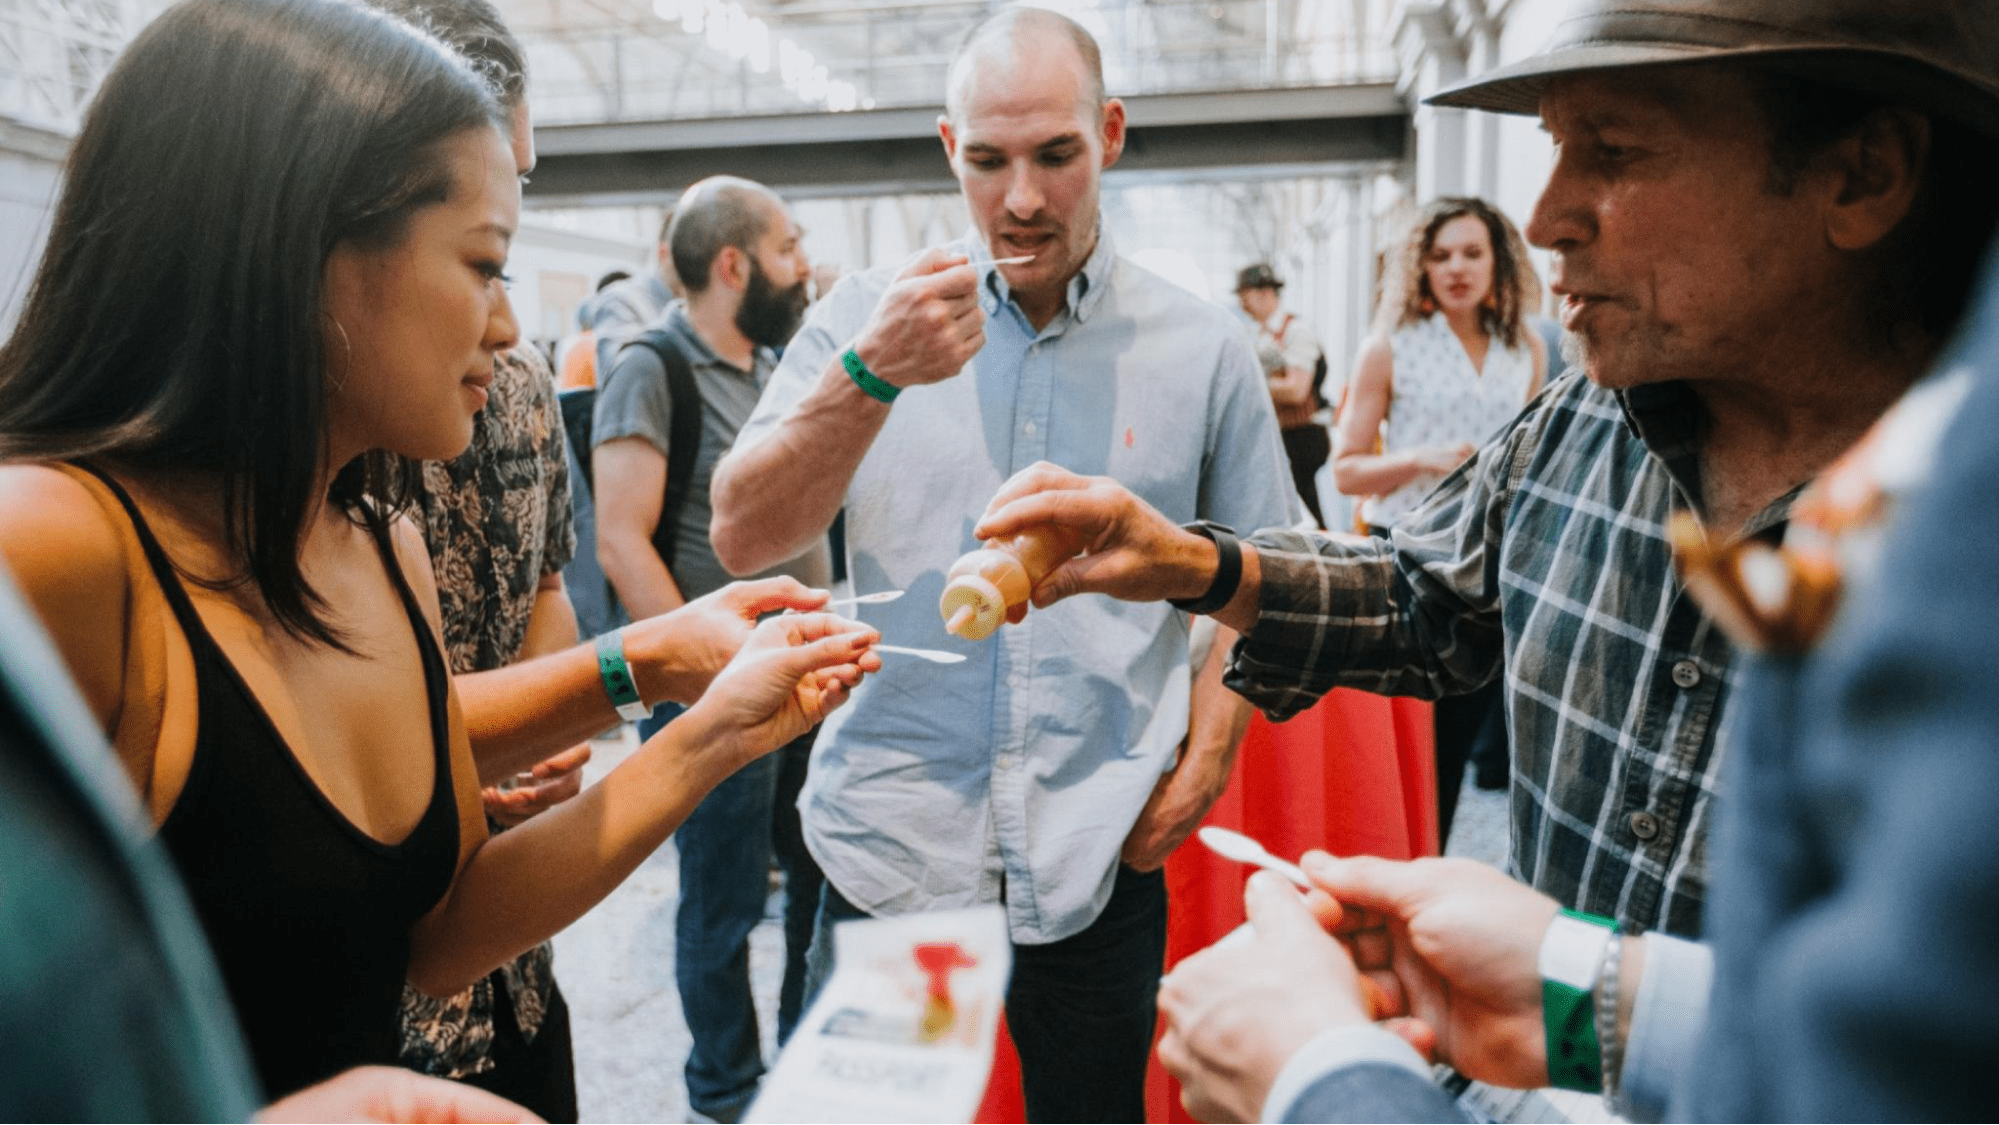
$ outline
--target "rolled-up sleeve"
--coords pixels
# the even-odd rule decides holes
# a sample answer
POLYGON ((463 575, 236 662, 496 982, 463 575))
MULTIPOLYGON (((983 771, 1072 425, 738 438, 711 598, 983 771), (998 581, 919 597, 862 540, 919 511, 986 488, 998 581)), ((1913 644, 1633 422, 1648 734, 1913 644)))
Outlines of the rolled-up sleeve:
POLYGON ((1453 473, 1385 539, 1269 528, 1249 537, 1261 565, 1258 624, 1233 650, 1224 682, 1279 722, 1303 711, 1336 686, 1431 699, 1472 690, 1498 677, 1504 662, 1498 572, 1505 513, 1543 422, 1533 407, 1453 473))

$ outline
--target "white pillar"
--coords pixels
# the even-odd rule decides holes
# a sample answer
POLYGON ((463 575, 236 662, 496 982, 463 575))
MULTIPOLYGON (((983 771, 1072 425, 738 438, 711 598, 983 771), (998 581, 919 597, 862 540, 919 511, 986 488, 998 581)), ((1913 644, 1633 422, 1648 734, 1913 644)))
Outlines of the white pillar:
POLYGON ((1395 42, 1400 62, 1398 88, 1411 105, 1415 147, 1413 179, 1417 200, 1462 193, 1472 188, 1467 161, 1469 125, 1465 111, 1423 105, 1422 99, 1461 80, 1467 72, 1468 56, 1466 37, 1459 31, 1465 15, 1455 0, 1408 0, 1399 12, 1395 42))
MULTIPOLYGON (((1499 115, 1481 112, 1468 114, 1467 157, 1468 173, 1467 190, 1489 201, 1496 201, 1500 180, 1499 142, 1501 121, 1499 115)), ((1499 24, 1493 20, 1479 20, 1472 32, 1467 72, 1472 77, 1499 66, 1499 24)))
POLYGON ((1423 200, 1445 195, 1460 195, 1466 191, 1466 115, 1464 110, 1419 106, 1413 116, 1416 144, 1415 183, 1417 198, 1423 200))

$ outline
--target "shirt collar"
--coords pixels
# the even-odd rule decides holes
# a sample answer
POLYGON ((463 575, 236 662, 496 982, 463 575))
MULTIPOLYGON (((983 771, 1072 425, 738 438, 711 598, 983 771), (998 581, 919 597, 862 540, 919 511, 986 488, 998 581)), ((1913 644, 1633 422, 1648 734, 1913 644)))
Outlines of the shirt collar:
POLYGON ((720 357, 700 334, 689 317, 684 300, 674 299, 668 307, 666 318, 692 351, 691 357, 697 364, 719 366, 740 376, 753 376, 764 364, 764 359, 769 349, 753 345, 751 368, 747 371, 720 357))
MULTIPOLYGON (((1099 217, 1096 246, 1080 271, 1069 281, 1066 296, 1066 309, 1078 323, 1087 321, 1103 298, 1116 258, 1116 252, 1110 235, 1099 217)), ((990 250, 974 230, 968 230, 962 240, 974 265, 985 273, 986 284, 981 297, 982 307, 989 316, 994 315, 1010 300, 1010 287, 999 270, 990 266, 992 259, 990 250)))
MULTIPOLYGON (((1701 474, 1700 445, 1708 421, 1706 408, 1694 391, 1682 381, 1645 384, 1614 392, 1629 426, 1651 454, 1663 466, 1697 513, 1705 508, 1701 474)), ((1805 486, 1800 485, 1774 500, 1745 524, 1738 534, 1741 538, 1757 537, 1773 531, 1780 537, 1793 503, 1805 486)))
POLYGON ((1705 409, 1693 391, 1683 383, 1644 384, 1615 392, 1628 426, 1698 509, 1701 502, 1699 441, 1706 418, 1705 409))

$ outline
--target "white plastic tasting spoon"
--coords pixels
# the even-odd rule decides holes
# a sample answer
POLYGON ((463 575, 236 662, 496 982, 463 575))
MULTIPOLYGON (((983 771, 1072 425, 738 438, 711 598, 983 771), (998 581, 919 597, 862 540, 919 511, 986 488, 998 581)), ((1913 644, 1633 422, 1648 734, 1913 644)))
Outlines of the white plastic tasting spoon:
POLYGON ((857 596, 830 600, 823 608, 828 609, 840 606, 854 606, 883 604, 894 601, 904 595, 905 590, 888 590, 857 596))
POLYGON ((1314 885, 1300 868, 1294 864, 1271 855, 1259 842, 1241 833, 1217 826, 1203 826, 1197 834, 1201 842, 1217 854, 1234 861, 1261 867, 1286 878, 1301 890, 1311 891, 1314 885))
MULTIPOLYGON (((1302 891, 1310 891, 1314 886, 1301 869, 1295 865, 1271 855, 1259 842, 1238 832, 1212 825, 1201 828, 1197 834, 1203 844, 1224 858, 1264 868, 1284 877, 1302 891)), ((1213 944, 1215 948, 1232 948, 1252 939, 1255 932, 1251 923, 1245 922, 1213 944)))
POLYGON ((963 662, 967 659, 966 655, 944 651, 883 644, 875 644, 872 649, 877 652, 912 656, 939 664, 954 664, 963 662))

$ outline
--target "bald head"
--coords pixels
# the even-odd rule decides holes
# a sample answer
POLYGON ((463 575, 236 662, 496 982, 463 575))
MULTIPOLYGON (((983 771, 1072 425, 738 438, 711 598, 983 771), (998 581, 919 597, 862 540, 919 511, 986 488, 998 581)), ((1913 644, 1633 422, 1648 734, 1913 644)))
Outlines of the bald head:
POLYGON ((713 264, 724 248, 734 247, 750 255, 757 241, 784 215, 782 200, 768 188, 749 180, 730 176, 716 176, 699 181, 687 189, 676 206, 666 235, 675 271, 690 294, 703 293, 710 284, 713 264))
POLYGON ((1020 68, 1015 64, 1021 57, 1045 57, 1050 50, 1064 52, 1078 67, 1083 78, 1082 97, 1092 117, 1100 119, 1106 99, 1100 49, 1088 31, 1069 17, 1039 7, 1010 7, 991 16, 972 27, 962 39, 947 74, 946 114, 957 121, 978 82, 990 79, 1003 79, 1020 68))

